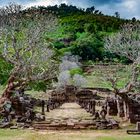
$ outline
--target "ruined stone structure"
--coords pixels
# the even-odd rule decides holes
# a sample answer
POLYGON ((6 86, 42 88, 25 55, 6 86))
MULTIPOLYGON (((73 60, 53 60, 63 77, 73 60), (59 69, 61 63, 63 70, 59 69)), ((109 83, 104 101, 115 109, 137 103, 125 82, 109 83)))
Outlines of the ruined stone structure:
POLYGON ((110 91, 106 89, 89 88, 85 88, 77 89, 76 87, 69 85, 64 89, 60 91, 55 90, 51 90, 50 97, 46 100, 35 99, 23 94, 21 95, 23 96, 15 97, 11 98, 12 102, 12 107, 17 108, 18 108, 19 112, 13 112, 10 107, 10 102, 5 103, 5 112, 1 112, 1 113, 5 118, 5 120, 10 122, 10 119, 16 118, 16 119, 18 123, 20 122, 25 124, 27 124, 23 126, 30 126, 29 122, 35 121, 40 122, 45 121, 45 113, 60 107, 61 105, 65 103, 74 102, 78 104, 93 116, 94 123, 94 127, 98 129, 102 129, 117 128, 119 127, 118 123, 114 120, 108 119, 106 116, 107 113, 110 116, 114 116, 125 117, 126 111, 128 113, 131 123, 135 123, 140 120, 140 108, 139 95, 135 95, 131 94, 129 96, 131 97, 129 102, 129 106, 131 107, 128 112, 123 100, 119 97, 109 96, 110 95, 110 91), (41 107, 41 113, 35 112, 34 111, 34 107, 36 106, 41 107), (96 108, 102 108, 101 112, 96 108), (9 111, 6 110, 9 109, 9 111), (102 95, 104 96, 99 96, 102 95))

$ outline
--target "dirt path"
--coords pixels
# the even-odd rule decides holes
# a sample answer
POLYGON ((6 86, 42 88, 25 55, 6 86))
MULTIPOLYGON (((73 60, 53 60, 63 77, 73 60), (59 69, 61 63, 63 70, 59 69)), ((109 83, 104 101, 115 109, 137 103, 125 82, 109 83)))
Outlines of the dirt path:
POLYGON ((56 109, 53 110, 48 113, 46 113, 46 119, 50 118, 55 119, 61 119, 65 120, 70 119, 78 119, 76 120, 82 119, 89 120, 93 118, 90 113, 87 113, 86 110, 82 109, 78 104, 74 103, 67 103, 63 104, 60 108, 56 109))

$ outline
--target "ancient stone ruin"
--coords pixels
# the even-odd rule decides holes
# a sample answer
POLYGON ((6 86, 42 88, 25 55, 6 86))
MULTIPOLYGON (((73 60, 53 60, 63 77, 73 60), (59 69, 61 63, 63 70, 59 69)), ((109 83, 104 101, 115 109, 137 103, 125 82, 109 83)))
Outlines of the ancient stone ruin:
POLYGON ((74 129, 114 129, 119 128, 119 122, 118 122, 112 118, 108 117, 109 116, 117 116, 122 118, 125 117, 126 113, 127 112, 129 116, 131 123, 135 123, 139 121, 140 119, 140 110, 139 112, 140 105, 139 98, 139 94, 131 94, 129 95, 131 100, 130 99, 131 111, 130 109, 128 113, 124 102, 120 97, 116 96, 111 96, 113 95, 110 90, 106 89, 98 88, 80 88, 80 89, 70 85, 68 85, 62 90, 52 90, 48 95, 50 96, 45 100, 32 98, 32 97, 28 95, 23 92, 11 98, 11 101, 6 101, 3 106, 2 110, 0 112, 1 115, 3 119, 2 119, 0 127, 3 128, 9 128, 13 129, 21 127, 22 128, 27 128, 31 127, 35 129, 51 129, 55 130, 74 129), (91 114, 91 116, 90 121, 77 120, 73 120, 69 122, 69 118, 67 123, 58 123, 58 121, 47 118, 47 113, 60 107, 65 103, 71 103, 73 102, 79 105, 87 112, 91 114), (39 107, 39 110, 35 109, 39 107))

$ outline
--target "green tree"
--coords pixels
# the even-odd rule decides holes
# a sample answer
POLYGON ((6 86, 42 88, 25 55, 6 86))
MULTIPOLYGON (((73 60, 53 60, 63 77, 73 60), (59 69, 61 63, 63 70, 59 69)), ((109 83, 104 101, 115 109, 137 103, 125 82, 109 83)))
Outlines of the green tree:
POLYGON ((0 57, 6 61, 7 62, 13 65, 13 69, 10 72, 10 76, 8 80, 8 85, 5 90, 2 97, 9 98, 12 96, 13 92, 17 88, 23 88, 29 84, 29 82, 38 80, 46 80, 52 78, 56 76, 57 68, 57 63, 55 57, 55 51, 50 44, 49 40, 45 40, 44 36, 47 32, 51 32, 51 30, 55 28, 57 22, 57 18, 53 15, 51 13, 46 16, 42 14, 31 13, 31 14, 26 16, 22 14, 22 7, 19 5, 12 4, 10 5, 0 9, 0 32, 1 30, 0 39, 0 57))
POLYGON ((103 42, 94 36, 91 35, 87 37, 82 39, 78 39, 75 41, 71 50, 74 55, 79 55, 82 59, 83 60, 91 60, 102 59, 103 43, 103 42))

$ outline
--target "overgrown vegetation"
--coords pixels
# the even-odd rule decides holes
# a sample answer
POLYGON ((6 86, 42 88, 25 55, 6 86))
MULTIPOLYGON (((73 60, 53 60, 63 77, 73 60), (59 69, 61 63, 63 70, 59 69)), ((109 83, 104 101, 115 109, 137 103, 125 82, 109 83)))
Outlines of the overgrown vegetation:
MULTIPOLYGON (((101 61, 106 62, 112 61, 116 62, 129 62, 127 61, 129 60, 124 57, 118 56, 105 50, 104 47, 104 43, 103 39, 104 37, 113 33, 119 31, 121 25, 125 23, 139 22, 140 21, 121 19, 120 17, 113 15, 115 16, 109 16, 105 15, 100 11, 98 10, 93 6, 89 8, 85 9, 78 8, 75 6, 63 4, 59 5, 61 6, 54 5, 56 6, 52 6, 44 7, 43 6, 37 7, 32 7, 28 9, 21 11, 22 17, 27 17, 35 13, 36 15, 40 15, 40 13, 45 16, 47 17, 48 13, 56 14, 59 19, 57 28, 49 33, 47 32, 43 34, 43 39, 47 40, 46 41, 46 42, 50 42, 52 46, 56 49, 57 53, 57 55, 63 56, 66 52, 70 52, 74 55, 77 55, 81 57, 80 61, 85 62, 97 62, 101 61)), ((0 61, 0 84, 5 84, 10 74, 10 72, 13 67, 14 66, 6 62, 1 58, 0 61)), ((46 86, 47 85, 41 82, 37 83, 35 82, 34 84, 30 83, 30 87, 34 88, 37 90, 43 89, 45 92, 46 86)), ((21 41, 23 41, 23 37, 25 37, 22 32, 20 33, 16 32, 17 36, 16 37, 21 41)), ((72 74, 76 72, 81 73, 79 70, 75 70, 71 71, 72 74)), ((28 24, 31 25, 33 21, 29 20, 28 19, 28 24)), ((0 43, 2 43, 2 39, 1 41, 0 43)), ((21 21, 25 22, 24 20, 21 21)), ((23 23, 20 24, 23 25, 23 23)), ((49 83, 48 81, 47 84, 49 83)))

